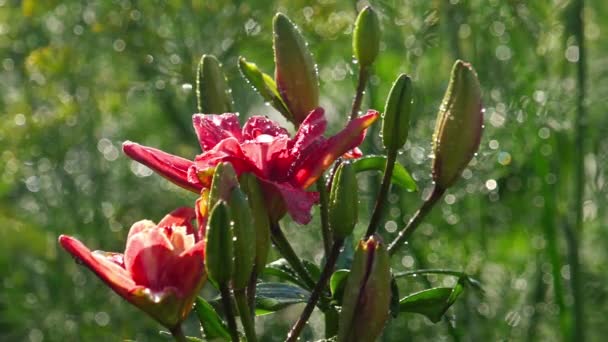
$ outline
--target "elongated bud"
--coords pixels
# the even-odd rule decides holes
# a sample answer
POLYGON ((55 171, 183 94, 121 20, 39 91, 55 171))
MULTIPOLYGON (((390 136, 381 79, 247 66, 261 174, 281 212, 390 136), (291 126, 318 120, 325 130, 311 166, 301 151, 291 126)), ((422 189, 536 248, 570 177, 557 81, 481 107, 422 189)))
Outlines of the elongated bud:
POLYGON ((242 189, 247 195, 249 199, 249 205, 251 209, 251 223, 255 230, 255 265, 256 273, 259 274, 263 271, 266 265, 269 250, 271 245, 270 230, 270 223, 268 213, 263 195, 262 190, 256 177, 250 173, 243 173, 240 180, 242 189))
POLYGON ((214 114, 219 114, 232 112, 232 96, 219 62, 213 55, 203 55, 198 66, 196 89, 199 113, 214 114))
POLYGON ((228 204, 230 216, 232 220, 234 256, 234 271, 232 279, 233 289, 241 289, 247 286, 254 265, 256 248, 255 243, 255 229, 251 222, 251 212, 247 198, 238 186, 232 189, 228 204))
POLYGON ((260 95, 287 119, 293 122, 293 117, 280 95, 275 82, 270 75, 264 73, 258 68, 256 64, 248 62, 243 57, 239 57, 239 68, 243 76, 248 82, 260 95))
POLYGON ((228 208, 225 201, 221 200, 212 208, 208 222, 206 238, 205 253, 206 258, 205 265, 210 280, 218 284, 225 284, 231 279, 233 271, 233 238, 228 208))
POLYGON ((388 96, 385 108, 382 127, 382 137, 385 148, 390 151, 395 152, 405 144, 408 134, 413 101, 411 80, 409 76, 401 74, 394 83, 388 96))
POLYGON ((208 207, 213 208, 218 201, 221 200, 228 201, 231 192, 234 187, 238 186, 238 178, 232 164, 225 162, 217 164, 214 172, 208 198, 208 207))
POLYGON ((356 20, 353 35, 353 50, 355 57, 362 68, 370 66, 375 60, 378 54, 379 50, 381 33, 379 21, 377 14, 370 6, 366 6, 359 14, 356 20))
POLYGON ((276 67, 275 72, 275 79, 279 93, 293 116, 291 120, 297 127, 306 117, 310 112, 318 106, 319 89, 318 84, 318 76, 314 61, 305 41, 293 23, 283 13, 277 13, 273 20, 273 41, 276 67))
POLYGON ((446 189, 454 184, 470 161, 479 147, 481 137, 483 120, 483 109, 481 99, 481 92, 477 75, 472 66, 458 59, 454 64, 449 85, 439 110, 433 140, 433 146, 434 158, 432 166, 432 173, 433 179, 439 188, 446 189))
POLYGON ((342 239, 351 234, 357 222, 358 212, 358 188, 355 170, 351 163, 342 163, 336 172, 330 193, 329 206, 329 221, 332 232, 337 239, 342 239))
POLYGON ((339 324, 338 341, 358 342, 375 341, 381 332, 389 315, 391 292, 390 260, 386 248, 377 235, 373 235, 367 241, 361 240, 356 249, 350 273, 345 286, 339 324))

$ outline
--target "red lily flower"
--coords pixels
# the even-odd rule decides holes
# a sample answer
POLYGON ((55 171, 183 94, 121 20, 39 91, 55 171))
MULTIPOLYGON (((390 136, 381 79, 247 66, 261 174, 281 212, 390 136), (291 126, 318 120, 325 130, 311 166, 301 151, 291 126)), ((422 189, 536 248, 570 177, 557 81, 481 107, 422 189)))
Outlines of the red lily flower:
POLYGON ((115 292, 131 303, 150 315, 167 328, 172 329, 179 325, 186 317, 190 311, 195 298, 206 279, 204 264, 204 241, 195 242, 195 236, 191 221, 196 217, 193 208, 179 208, 164 217, 157 225, 147 219, 137 222, 130 228, 124 254, 99 251, 91 251, 83 244, 73 237, 61 235, 59 241, 63 248, 90 269, 115 292))
POLYGON ((318 193, 306 191, 337 158, 350 151, 350 156, 356 156, 358 151, 353 151, 364 139, 365 131, 379 116, 378 112, 372 110, 350 122, 341 132, 327 139, 323 137, 327 124, 323 109, 317 108, 311 112, 301 124, 295 136, 291 138, 286 130, 266 117, 256 116, 250 117, 241 130, 236 114, 209 115, 197 114, 193 115, 193 122, 201 147, 204 152, 191 161, 168 154, 162 151, 127 141, 123 145, 123 150, 129 157, 146 165, 176 184, 189 190, 197 192, 209 187, 214 168, 220 162, 230 162, 239 176, 246 171, 253 173, 262 181, 272 219, 277 221, 287 210, 295 221, 304 224, 311 220, 310 209, 318 200, 318 193))

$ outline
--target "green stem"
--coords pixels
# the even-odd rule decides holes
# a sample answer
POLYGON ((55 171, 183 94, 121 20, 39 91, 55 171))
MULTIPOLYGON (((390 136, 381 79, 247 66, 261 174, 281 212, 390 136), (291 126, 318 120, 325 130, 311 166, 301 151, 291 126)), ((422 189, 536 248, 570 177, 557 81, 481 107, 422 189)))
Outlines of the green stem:
POLYGON ((336 239, 332 247, 318 282, 316 284, 300 317, 293 326, 287 336, 286 342, 292 342, 297 340, 301 332, 312 313, 333 272, 334 267, 342 248, 344 239, 336 239))
POLYGON ((391 179, 395 164, 397 155, 397 151, 396 149, 393 151, 389 151, 387 156, 386 165, 381 186, 376 201, 372 216, 369 223, 365 237, 366 239, 375 233, 378 227, 383 210, 386 203, 390 188, 391 183, 391 179))
POLYGON ((574 227, 566 227, 566 238, 568 249, 568 257, 571 273, 571 285, 573 294, 574 318, 574 334, 571 339, 580 342, 585 341, 584 326, 584 309, 582 285, 583 283, 583 277, 580 271, 579 246, 581 239, 583 224, 583 200, 585 183, 584 166, 584 140, 586 133, 586 117, 585 108, 586 86, 586 56, 584 32, 584 0, 575 0, 573 20, 575 20, 574 32, 579 50, 579 59, 577 63, 577 92, 576 107, 577 109, 575 121, 576 126, 575 137, 575 195, 573 199, 575 218, 575 223, 574 227))
POLYGON ((369 75, 369 67, 360 65, 359 69, 358 80, 355 96, 353 100, 350 117, 349 119, 351 120, 355 119, 358 115, 361 106, 362 100, 369 75))
POLYGON ((330 306, 324 313, 325 323, 325 338, 330 339, 338 334, 338 326, 339 314, 337 310, 334 306, 330 306))
POLYGON ((239 342, 239 336, 232 305, 232 299, 231 292, 227 284, 220 284, 219 287, 220 292, 226 318, 226 319, 231 337, 232 342, 239 342))
POLYGON ((250 308, 248 304, 247 296, 244 287, 243 289, 235 290, 235 293, 234 293, 242 324, 245 332, 246 338, 248 342, 256 342, 257 340, 255 329, 255 325, 252 317, 250 308))
POLYGON ((442 196, 445 191, 445 189, 435 186, 432 191, 430 195, 424 202, 418 211, 414 215, 410 220, 406 226, 402 229, 398 235, 390 244, 388 248, 389 255, 393 255, 403 244, 404 242, 408 240, 411 235, 426 216, 442 196))
POLYGON ((305 283, 310 289, 314 288, 315 282, 309 273, 306 269, 302 262, 295 252, 283 233, 278 222, 272 222, 271 225, 271 237, 272 241, 275 245, 279 251, 281 255, 285 258, 292 268, 305 283))
POLYGON ((325 256, 328 256, 332 245, 332 238, 329 225, 328 210, 328 198, 327 189, 324 181, 324 177, 321 176, 316 183, 320 198, 321 225, 322 231, 323 244, 325 256))
POLYGON ((254 269, 251 274, 247 289, 247 295, 250 311, 255 323, 255 302, 256 288, 258 275, 256 270, 254 266, 254 269))
POLYGON ((177 326, 172 329, 170 329, 170 331, 173 337, 176 342, 185 342, 187 341, 186 336, 185 336, 181 327, 181 324, 178 324, 177 326))

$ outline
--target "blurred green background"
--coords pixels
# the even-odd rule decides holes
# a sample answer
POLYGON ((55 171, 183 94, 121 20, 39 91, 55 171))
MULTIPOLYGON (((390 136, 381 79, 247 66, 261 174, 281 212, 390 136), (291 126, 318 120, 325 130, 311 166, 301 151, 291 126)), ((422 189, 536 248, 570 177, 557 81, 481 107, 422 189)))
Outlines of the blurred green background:
MULTIPOLYGON (((156 221, 176 206, 191 205, 195 197, 121 155, 121 142, 128 139, 191 158, 200 151, 189 120, 196 107, 194 84, 197 61, 203 53, 215 54, 223 64, 242 120, 252 113, 278 117, 244 81, 235 65, 241 55, 272 74, 271 17, 277 10, 285 13, 301 28, 318 63, 323 99, 334 132, 345 119, 354 92, 356 68, 352 61, 351 33, 356 11, 365 3, 331 0, 305 1, 168 1, 104 0, 74 1, 0 0, 0 311, 0 341, 73 341, 160 340, 158 325, 119 298, 57 246, 60 233, 75 235, 92 248, 122 252, 129 225, 145 217, 156 221)), ((484 137, 478 155, 399 256, 393 259, 397 272, 430 266, 464 270, 482 281, 486 293, 467 291, 438 325, 421 316, 403 314, 388 324, 383 341, 421 340, 435 341, 560 340, 572 335, 577 316, 588 340, 599 341, 608 333, 608 277, 607 194, 608 126, 605 102, 608 98, 608 8, 602 0, 587 1, 579 21, 580 1, 418 0, 370 1, 381 16, 383 31, 382 51, 362 107, 382 110, 388 89, 399 72, 411 74, 415 83, 416 111, 408 142, 399 158, 418 181, 422 192, 402 194, 395 188, 381 234, 390 240, 419 205, 430 184, 430 143, 436 112, 456 57, 472 62, 479 74, 486 108, 484 137)), ((307 259, 321 260, 318 223, 304 227, 285 222, 288 237, 307 259)), ((301 308, 267 316, 258 323, 263 340, 281 340, 301 308)), ((432 285, 454 285, 450 277, 420 277, 400 281, 402 295, 432 285)), ((366 152, 382 152, 375 125, 367 138, 366 152)), ((378 176, 366 184, 362 205, 371 207, 378 176)), ((322 320, 314 315, 306 339, 321 338, 322 320)), ((196 325, 190 324, 187 331, 196 333, 196 325)))

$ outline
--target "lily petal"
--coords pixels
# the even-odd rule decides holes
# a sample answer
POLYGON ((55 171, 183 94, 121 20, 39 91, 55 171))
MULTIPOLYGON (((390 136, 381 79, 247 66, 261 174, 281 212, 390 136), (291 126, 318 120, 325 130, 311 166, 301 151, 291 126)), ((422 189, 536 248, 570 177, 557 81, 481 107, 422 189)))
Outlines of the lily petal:
POLYGON ((182 226, 186 227, 187 234, 194 234, 194 230, 192 224, 192 220, 196 219, 196 214, 194 209, 189 207, 182 207, 175 210, 168 214, 158 223, 158 227, 167 227, 182 226))
POLYGON ((137 286, 130 276, 128 272, 111 259, 116 257, 112 252, 109 259, 103 252, 96 253, 92 252, 83 244, 78 240, 70 236, 62 235, 59 238, 59 242, 63 248, 79 261, 92 271, 114 291, 125 299, 129 300, 129 293, 134 290, 137 286))
POLYGON ((188 174, 188 170, 193 163, 192 161, 176 156, 167 153, 157 149, 141 145, 130 141, 123 142, 123 150, 125 154, 134 160, 139 162, 147 166, 178 186, 197 193, 202 189, 202 184, 189 181, 188 174))
POLYGON ((286 129, 280 126, 275 122, 264 116, 251 116, 247 121, 244 126, 242 130, 242 136, 244 140, 252 140, 262 134, 269 135, 273 137, 285 136, 288 137, 289 135, 286 129))
POLYGON ((326 169, 338 158, 350 150, 358 146, 364 139, 366 130, 379 116, 378 111, 370 110, 364 115, 352 120, 347 124, 346 128, 330 138, 320 146, 312 148, 310 147, 306 150, 316 150, 314 151, 305 151, 301 165, 294 175, 294 182, 305 189, 314 183, 322 173, 326 169))
MULTIPOLYGON (((314 204, 318 203, 319 199, 319 192, 309 192, 292 186, 286 183, 278 183, 262 179, 261 180, 266 193, 269 187, 273 190, 279 193, 288 212, 294 221, 301 224, 306 224, 310 222, 311 218, 311 209, 314 204)), ((271 198, 274 196, 265 196, 271 198)))
POLYGON ((239 141, 243 140, 240 126, 237 115, 233 113, 226 113, 221 115, 203 114, 194 114, 192 118, 194 127, 201 147, 203 151, 208 151, 214 147, 224 139, 232 137, 239 141))

